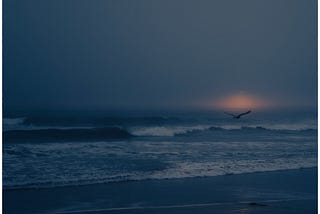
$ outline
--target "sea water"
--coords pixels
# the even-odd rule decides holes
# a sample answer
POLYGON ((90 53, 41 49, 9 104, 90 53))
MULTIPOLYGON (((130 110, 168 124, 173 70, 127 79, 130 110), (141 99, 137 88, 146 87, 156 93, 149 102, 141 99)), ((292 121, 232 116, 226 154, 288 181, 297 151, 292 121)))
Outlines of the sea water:
POLYGON ((290 112, 253 112, 239 119, 234 119, 220 111, 213 112, 170 112, 108 113, 102 112, 91 114, 85 112, 33 114, 29 113, 4 115, 3 124, 3 189, 33 188, 44 188, 102 183, 151 179, 174 179, 190 177, 201 177, 280 170, 317 167, 317 111, 290 112))

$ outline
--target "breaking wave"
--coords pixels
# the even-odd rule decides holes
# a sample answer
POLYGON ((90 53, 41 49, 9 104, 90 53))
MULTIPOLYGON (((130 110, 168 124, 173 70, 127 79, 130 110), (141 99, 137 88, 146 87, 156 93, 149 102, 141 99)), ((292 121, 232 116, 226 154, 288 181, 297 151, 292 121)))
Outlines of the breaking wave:
POLYGON ((20 125, 24 123, 25 119, 26 118, 3 118, 3 125, 5 126, 20 125))
POLYGON ((105 127, 99 128, 81 127, 77 128, 71 127, 50 128, 42 127, 35 129, 7 130, 3 131, 3 138, 4 142, 50 142, 73 141, 82 141, 95 140, 93 141, 105 140, 126 139, 134 137, 172 137, 195 136, 211 136, 217 134, 235 134, 243 134, 280 133, 313 133, 317 131, 317 129, 307 128, 309 129, 275 129, 258 126, 243 126, 239 127, 217 126, 210 126, 200 125, 198 126, 191 126, 187 127, 179 126, 162 126, 146 127, 128 128, 128 129, 120 127, 105 127))
POLYGON ((233 133, 241 131, 241 133, 247 132, 316 132, 318 129, 310 128, 292 128, 290 127, 279 129, 276 127, 251 126, 210 126, 206 125, 200 126, 193 126, 189 127, 177 126, 169 127, 167 126, 148 127, 142 127, 130 130, 130 133, 134 136, 143 136, 166 137, 183 136, 197 134, 206 134, 217 132, 224 132, 233 133))
POLYGON ((90 116, 74 113, 65 115, 29 116, 3 119, 3 189, 42 188, 61 186, 74 186, 100 183, 123 182, 135 180, 166 179, 213 176, 315 167, 317 166, 317 123, 316 118, 303 117, 259 118, 245 118, 238 120, 202 115, 185 115, 175 114, 176 117, 125 116, 121 117, 90 116))

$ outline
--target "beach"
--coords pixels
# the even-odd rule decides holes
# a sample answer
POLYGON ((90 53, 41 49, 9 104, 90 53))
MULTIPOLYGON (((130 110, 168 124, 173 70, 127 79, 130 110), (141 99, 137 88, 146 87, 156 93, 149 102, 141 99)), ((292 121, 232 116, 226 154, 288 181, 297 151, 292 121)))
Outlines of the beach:
POLYGON ((135 181, 119 182, 100 184, 77 186, 46 188, 37 188, 10 190, 4 190, 3 201, 4 213, 72 213, 260 213, 317 213, 317 168, 307 168, 289 170, 228 175, 199 178, 201 177, 191 178, 135 181))
POLYGON ((4 0, 3 7, 2 179, 3 214, 216 214, 316 214, 318 209, 318 88, 318 54, 317 1, 286 0, 280 1, 233 0, 229 1, 148 1, 88 1, 4 0))
POLYGON ((195 112, 194 114, 180 113, 165 114, 155 117, 146 115, 100 116, 63 115, 57 118, 49 115, 29 116, 18 119, 7 118, 4 125, 3 164, 4 214, 96 213, 253 213, 317 213, 317 122, 313 114, 276 115, 270 116, 263 114, 252 119, 249 115, 241 120, 226 120, 224 115, 195 112))

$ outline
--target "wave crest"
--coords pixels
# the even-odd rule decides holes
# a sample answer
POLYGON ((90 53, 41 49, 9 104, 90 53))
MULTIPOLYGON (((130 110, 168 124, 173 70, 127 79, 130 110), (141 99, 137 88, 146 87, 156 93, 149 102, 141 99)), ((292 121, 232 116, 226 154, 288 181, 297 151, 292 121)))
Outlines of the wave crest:
POLYGON ((24 123, 25 122, 25 118, 3 118, 3 125, 6 126, 20 125, 24 123))
POLYGON ((252 132, 314 132, 318 129, 310 128, 286 128, 288 129, 282 128, 280 129, 276 127, 252 126, 218 126, 200 125, 197 126, 165 126, 145 127, 141 127, 136 129, 130 130, 133 136, 152 137, 166 137, 183 136, 187 135, 200 134, 220 132, 234 133, 237 132, 247 133, 252 132))

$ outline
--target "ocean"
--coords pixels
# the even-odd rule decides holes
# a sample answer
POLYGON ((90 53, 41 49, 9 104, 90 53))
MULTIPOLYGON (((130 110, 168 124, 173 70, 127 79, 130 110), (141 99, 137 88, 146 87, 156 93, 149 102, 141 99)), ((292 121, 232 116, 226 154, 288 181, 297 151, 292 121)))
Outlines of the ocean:
POLYGON ((193 177, 203 177, 306 168, 317 166, 317 110, 313 111, 293 111, 253 112, 239 119, 234 119, 222 112, 217 111, 197 112, 100 112, 93 113, 83 112, 28 113, 4 114, 3 123, 3 189, 49 188, 63 186, 73 186, 103 183, 156 179, 173 179, 193 177))

